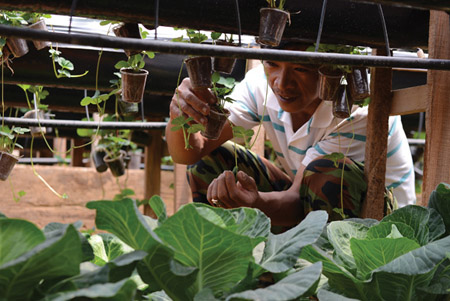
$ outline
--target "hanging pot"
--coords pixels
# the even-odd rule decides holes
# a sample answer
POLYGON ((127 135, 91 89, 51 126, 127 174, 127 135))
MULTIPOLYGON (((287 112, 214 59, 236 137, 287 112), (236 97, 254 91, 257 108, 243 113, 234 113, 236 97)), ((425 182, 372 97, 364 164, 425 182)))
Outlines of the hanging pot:
POLYGON ((108 166, 104 160, 104 158, 106 155, 106 151, 102 148, 98 147, 100 148, 96 148, 92 153, 91 151, 91 157, 97 172, 101 173, 105 172, 108 168, 108 166))
POLYGON ((217 107, 211 105, 210 109, 210 113, 208 117, 208 121, 205 127, 205 130, 201 132, 203 136, 209 139, 216 140, 218 139, 222 131, 224 126, 227 119, 230 114, 228 110, 224 109, 224 112, 219 111, 217 107))
POLYGON ((133 130, 131 134, 130 140, 136 144, 144 147, 150 145, 151 141, 151 137, 147 132, 140 130, 133 130))
POLYGON ((212 68, 211 57, 206 57, 194 57, 186 59, 185 62, 187 69, 191 84, 194 89, 199 88, 209 88, 211 85, 211 80, 212 68))
POLYGON ((348 88, 347 89, 349 93, 356 102, 360 101, 370 96, 370 89, 368 79, 368 68, 364 67, 352 67, 352 72, 347 75, 348 88))
MULTIPOLYGON (((47 119, 45 117, 44 111, 38 109, 37 114, 35 109, 27 112, 24 114, 23 118, 30 119, 35 119, 40 118, 38 119, 43 120, 47 119)), ((45 127, 33 126, 34 127, 29 127, 31 135, 36 137, 37 136, 41 136, 41 134, 46 134, 46 132, 47 132, 45 127)))
POLYGON ((19 158, 9 153, 4 151, 0 151, 0 180, 5 181, 9 176, 19 158))
POLYGON ((132 116, 139 112, 139 107, 138 103, 133 103, 124 101, 121 97, 119 100, 119 105, 121 113, 126 116, 132 116))
POLYGON ((8 37, 6 40, 6 44, 9 50, 13 55, 15 57, 20 57, 28 53, 29 51, 26 40, 24 39, 12 37, 8 37))
MULTIPOLYGON (((47 31, 47 27, 45 21, 45 19, 41 19, 41 20, 28 26, 29 28, 38 30, 42 30, 47 31)), ((33 40, 32 42, 37 50, 41 50, 42 49, 50 46, 50 42, 48 41, 33 40)))
POLYGON ((338 90, 341 84, 341 80, 343 75, 342 71, 338 69, 334 69, 334 71, 331 67, 325 66, 319 68, 318 73, 319 71, 319 98, 323 100, 334 101, 337 96, 338 90))
MULTIPOLYGON (((235 58, 225 57, 213 57, 213 71, 229 74, 233 71, 236 60, 235 58)), ((232 46, 236 47, 238 45, 222 40, 218 41, 216 41, 216 45, 225 46, 232 46)))
POLYGON ((110 170, 112 175, 115 177, 119 177, 125 174, 125 164, 124 159, 126 155, 126 151, 120 150, 120 154, 118 157, 110 159, 108 155, 106 155, 103 159, 104 161, 107 165, 110 170))
POLYGON ((122 68, 120 70, 122 82, 122 99, 127 102, 136 103, 141 102, 143 98, 148 71, 144 69, 140 69, 140 70, 136 72, 131 68, 122 68))
POLYGON ((259 32, 258 43, 263 45, 270 46, 279 46, 285 27, 287 21, 289 16, 288 12, 279 9, 273 8, 260 8, 260 19, 259 32))
MULTIPOLYGON (((113 30, 114 34, 118 37, 122 37, 133 38, 142 39, 138 23, 125 23, 114 27, 113 30)), ((124 49, 125 52, 128 57, 143 52, 140 50, 134 50, 124 49)))
POLYGON ((333 115, 338 118, 344 119, 350 117, 352 105, 353 105, 353 101, 346 92, 347 88, 347 86, 345 85, 341 85, 338 90, 337 97, 333 102, 333 115))

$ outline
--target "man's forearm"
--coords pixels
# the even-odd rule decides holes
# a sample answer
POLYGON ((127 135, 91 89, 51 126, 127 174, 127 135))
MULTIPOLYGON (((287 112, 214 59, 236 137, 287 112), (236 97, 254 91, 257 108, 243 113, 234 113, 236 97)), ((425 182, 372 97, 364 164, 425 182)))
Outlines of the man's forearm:
POLYGON ((299 223, 303 216, 303 212, 298 191, 294 191, 290 189, 285 191, 263 192, 259 192, 261 200, 259 208, 257 208, 261 210, 270 218, 273 225, 288 226, 293 226, 299 223))

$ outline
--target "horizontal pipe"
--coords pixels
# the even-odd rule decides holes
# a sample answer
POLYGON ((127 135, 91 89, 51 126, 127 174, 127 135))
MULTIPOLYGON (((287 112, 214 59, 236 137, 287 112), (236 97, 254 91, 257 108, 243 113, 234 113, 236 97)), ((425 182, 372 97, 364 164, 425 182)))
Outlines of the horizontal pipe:
POLYGON ((27 119, 21 118, 7 117, 1 118, 0 116, 0 121, 2 121, 6 124, 10 125, 23 126, 39 126, 46 127, 69 128, 110 129, 127 129, 140 130, 159 129, 163 130, 167 126, 167 122, 91 122, 87 121, 65 120, 61 120, 27 119))
POLYGON ((290 62, 314 64, 323 64, 346 65, 377 67, 397 67, 427 69, 442 70, 450 70, 450 60, 413 58, 383 57, 363 55, 356 55, 329 53, 322 53, 298 51, 267 49, 254 49, 213 45, 205 45, 177 42, 172 42, 153 40, 142 40, 130 38, 121 38, 95 34, 69 34, 35 30, 27 28, 15 27, 4 25, 0 25, 0 36, 14 36, 32 40, 44 40, 69 44, 84 45, 96 47, 142 50, 175 54, 231 57, 249 59, 285 61, 290 62))

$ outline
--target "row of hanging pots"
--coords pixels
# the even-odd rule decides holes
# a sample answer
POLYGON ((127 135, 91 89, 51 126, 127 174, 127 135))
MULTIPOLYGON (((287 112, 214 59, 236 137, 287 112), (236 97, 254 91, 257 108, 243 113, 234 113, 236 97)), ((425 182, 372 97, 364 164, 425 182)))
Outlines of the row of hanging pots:
MULTIPOLYGON (((26 40, 21 38, 11 37, 6 38, 6 45, 10 52, 14 57, 21 57, 28 53, 29 49, 26 40)), ((41 18, 41 20, 28 26, 29 28, 37 30, 43 30, 47 31, 45 20, 41 18)), ((45 41, 32 40, 33 44, 36 49, 40 50, 46 47, 49 47, 50 43, 51 42, 45 41)))
POLYGON ((342 118, 349 118, 352 105, 359 103, 370 96, 370 89, 368 79, 368 69, 365 67, 354 67, 350 73, 346 74, 346 78, 347 84, 343 86, 342 81, 344 74, 341 70, 331 68, 326 66, 319 68, 319 98, 323 100, 333 101, 333 113, 335 117, 342 118))

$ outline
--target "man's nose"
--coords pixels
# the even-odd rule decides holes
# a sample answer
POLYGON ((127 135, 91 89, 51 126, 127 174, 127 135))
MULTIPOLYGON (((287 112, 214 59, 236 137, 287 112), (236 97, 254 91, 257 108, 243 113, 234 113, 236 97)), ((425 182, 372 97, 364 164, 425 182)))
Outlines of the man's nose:
POLYGON ((275 83, 278 89, 279 89, 283 90, 288 89, 293 87, 294 80, 293 82, 293 75, 288 69, 284 68, 282 68, 278 73, 276 79, 275 78, 275 83))

